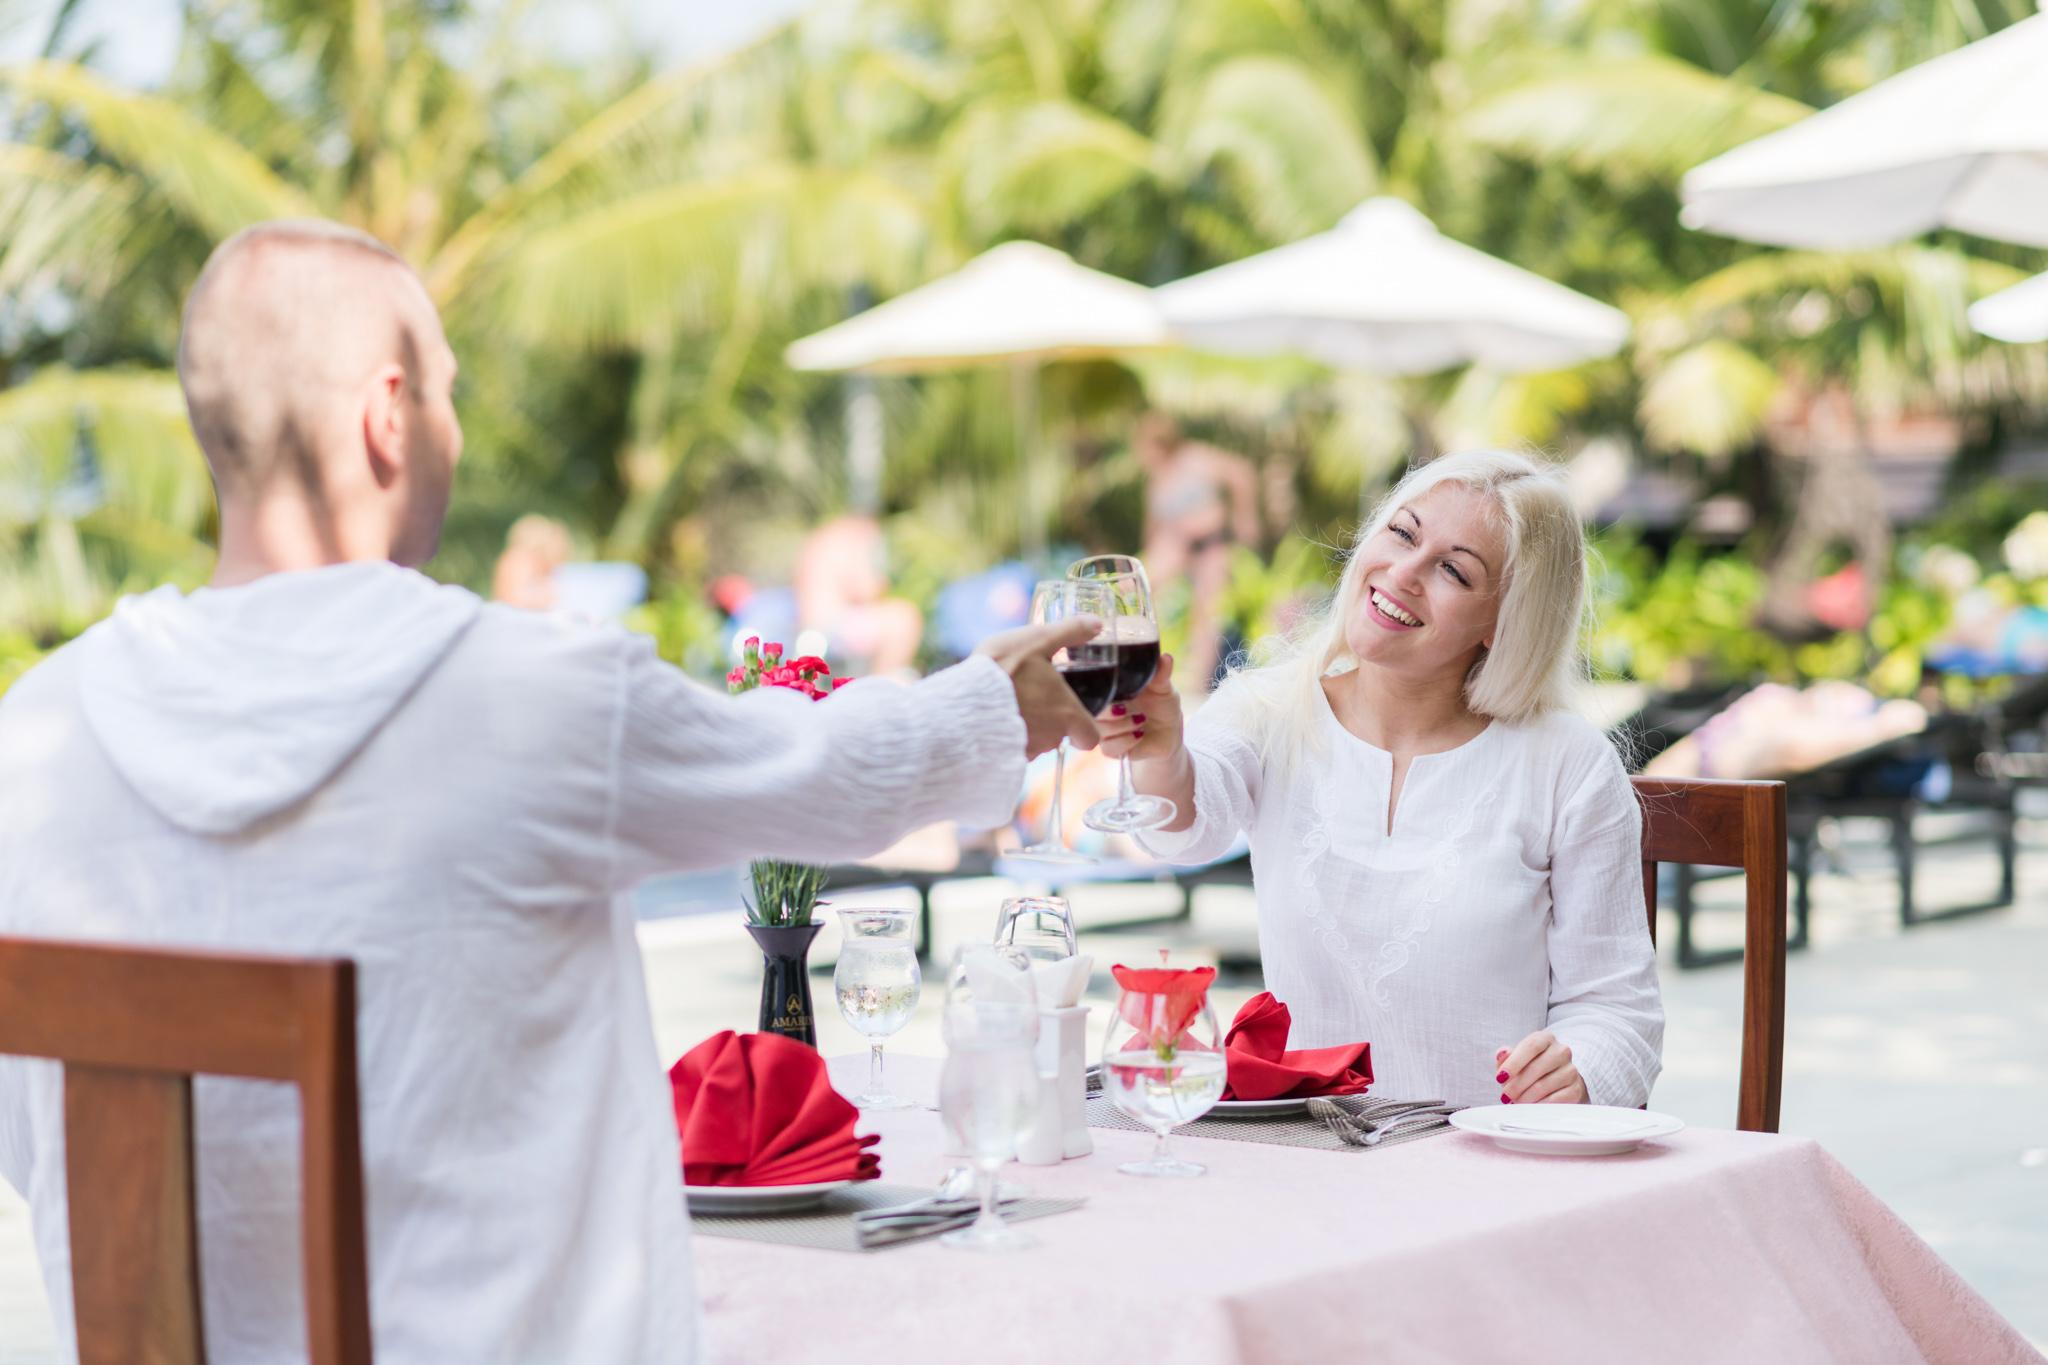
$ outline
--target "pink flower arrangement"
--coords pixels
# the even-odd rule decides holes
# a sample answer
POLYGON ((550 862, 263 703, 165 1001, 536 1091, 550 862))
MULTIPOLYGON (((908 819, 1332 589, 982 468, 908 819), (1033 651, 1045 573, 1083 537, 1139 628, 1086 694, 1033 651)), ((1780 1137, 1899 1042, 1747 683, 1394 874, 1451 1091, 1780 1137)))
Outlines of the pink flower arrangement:
POLYGON ((826 661, 816 656, 802 656, 791 662, 783 662, 784 646, 779 643, 762 643, 758 637, 750 636, 744 641, 742 662, 726 675, 727 690, 735 695, 766 686, 798 691, 814 700, 822 698, 853 680, 846 678, 835 679, 826 661))

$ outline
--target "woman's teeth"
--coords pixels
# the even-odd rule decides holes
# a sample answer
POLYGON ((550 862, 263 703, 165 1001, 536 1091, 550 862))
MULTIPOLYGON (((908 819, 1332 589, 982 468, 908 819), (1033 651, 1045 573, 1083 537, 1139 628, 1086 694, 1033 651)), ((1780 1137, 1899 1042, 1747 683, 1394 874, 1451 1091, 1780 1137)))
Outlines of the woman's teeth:
POLYGON ((1376 608, 1389 617, 1405 625, 1418 626, 1423 624, 1420 620, 1391 601, 1375 589, 1371 591, 1371 601, 1376 608))

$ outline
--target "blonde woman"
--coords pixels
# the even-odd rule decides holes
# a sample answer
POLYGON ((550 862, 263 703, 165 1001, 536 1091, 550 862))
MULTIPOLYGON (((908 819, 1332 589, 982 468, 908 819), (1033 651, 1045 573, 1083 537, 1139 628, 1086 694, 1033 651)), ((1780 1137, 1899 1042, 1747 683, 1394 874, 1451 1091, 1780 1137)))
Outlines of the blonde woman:
POLYGON ((1466 1102, 1642 1104, 1660 1068, 1662 1008, 1641 898, 1639 809, 1618 756, 1600 731, 1570 709, 1587 575, 1584 538, 1559 472, 1510 453, 1452 454, 1409 473, 1361 529, 1328 617, 1282 661, 1233 675, 1184 731, 1168 660, 1147 690, 1102 721, 1105 754, 1133 754, 1138 788, 1173 799, 1181 815, 1144 842, 1173 862, 1207 862, 1250 833, 1266 984, 1292 1010, 1292 1048, 1370 1040, 1379 1094, 1466 1102))

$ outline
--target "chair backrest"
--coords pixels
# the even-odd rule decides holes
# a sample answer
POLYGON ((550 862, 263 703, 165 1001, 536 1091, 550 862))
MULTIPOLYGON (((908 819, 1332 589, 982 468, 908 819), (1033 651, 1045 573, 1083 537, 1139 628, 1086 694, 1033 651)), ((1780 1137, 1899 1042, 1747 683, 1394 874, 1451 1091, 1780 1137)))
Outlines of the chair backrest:
POLYGON ((242 956, 0 937, 0 1052, 62 1062, 73 1294, 80 1365, 147 1361, 165 1365, 204 1365, 193 1161, 192 1077, 198 1074, 289 1081, 300 1090, 304 1267, 310 1360, 316 1365, 369 1365, 371 1353, 357 1086, 353 964, 345 960, 242 956))
POLYGON ((1643 885, 1651 937, 1656 938, 1657 864, 1674 863, 1741 868, 1745 872, 1744 1017, 1737 1128, 1753 1131, 1777 1132, 1782 1088, 1787 927, 1787 852, 1786 791, 1783 782, 1633 777, 1643 813, 1643 885))

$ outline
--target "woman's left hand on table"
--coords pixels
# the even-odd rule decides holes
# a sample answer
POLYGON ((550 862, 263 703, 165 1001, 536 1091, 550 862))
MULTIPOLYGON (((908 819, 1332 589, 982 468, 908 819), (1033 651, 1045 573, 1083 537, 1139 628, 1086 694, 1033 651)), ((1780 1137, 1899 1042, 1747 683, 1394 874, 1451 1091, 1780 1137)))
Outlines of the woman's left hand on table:
POLYGON ((1547 1029, 1529 1035, 1511 1048, 1500 1049, 1495 1056, 1498 1070, 1495 1078, 1505 1103, 1586 1103, 1589 1097, 1584 1081, 1573 1063, 1571 1049, 1547 1029))

